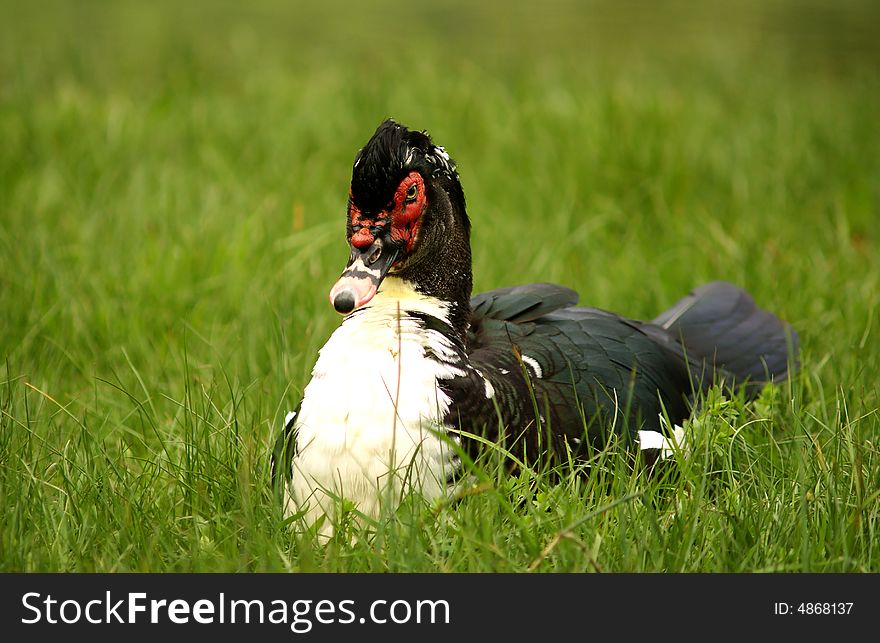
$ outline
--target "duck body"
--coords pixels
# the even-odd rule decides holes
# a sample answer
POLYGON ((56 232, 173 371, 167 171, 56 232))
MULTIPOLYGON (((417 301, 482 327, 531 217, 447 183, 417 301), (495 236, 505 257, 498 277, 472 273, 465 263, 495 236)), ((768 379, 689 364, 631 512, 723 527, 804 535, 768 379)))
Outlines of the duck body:
POLYGON ((291 420, 290 428, 296 455, 285 465, 291 469, 287 501, 291 511, 306 507, 308 523, 326 513, 332 515, 340 498, 349 500, 367 515, 378 515, 380 500, 388 495, 397 497, 408 483, 430 499, 442 495, 457 469, 458 459, 444 435, 444 421, 453 402, 439 384, 465 375, 458 346, 441 334, 425 327, 424 318, 444 318, 446 305, 417 294, 400 281, 390 277, 370 305, 350 313, 321 350, 298 412, 291 420))
POLYGON ((789 325, 759 307, 745 291, 721 281, 697 288, 651 322, 634 321, 600 309, 577 306, 577 292, 544 282, 494 290, 471 297, 470 225, 457 172, 449 156, 424 134, 386 120, 355 159, 346 228, 351 251, 348 265, 331 291, 330 302, 347 317, 322 348, 298 410, 289 415, 273 455, 273 476, 283 486, 288 512, 301 514, 308 524, 327 514, 324 532, 330 531, 342 498, 368 516, 378 517, 383 500, 393 502, 411 488, 431 500, 450 492, 460 475, 459 449, 477 457, 487 440, 501 445, 514 461, 533 463, 586 456, 613 436, 644 447, 665 446, 665 431, 688 418, 698 395, 715 382, 756 392, 765 381, 784 379, 797 358, 797 337, 789 325))

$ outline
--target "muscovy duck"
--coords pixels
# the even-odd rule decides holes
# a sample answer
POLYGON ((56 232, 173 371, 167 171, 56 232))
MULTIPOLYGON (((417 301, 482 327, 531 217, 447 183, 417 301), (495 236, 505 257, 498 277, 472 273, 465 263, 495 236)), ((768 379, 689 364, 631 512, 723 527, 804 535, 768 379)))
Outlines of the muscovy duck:
POLYGON ((784 379, 797 359, 797 335, 788 324, 756 306, 751 296, 729 283, 715 282, 699 287, 651 322, 635 321, 599 309, 577 306, 577 292, 544 282, 472 294, 470 223, 456 166, 448 154, 426 134, 386 120, 355 157, 345 222, 351 257, 330 293, 331 304, 346 317, 321 350, 298 410, 289 413, 272 457, 272 477, 284 487, 287 512, 300 512, 309 524, 328 513, 322 531, 331 533, 334 513, 343 497, 367 516, 378 516, 381 501, 412 487, 430 500, 447 493, 461 469, 457 448, 476 456, 482 443, 471 434, 503 444, 513 457, 530 462, 550 456, 583 458, 591 446, 602 446, 612 431, 644 449, 667 449, 665 432, 690 416, 695 396, 715 382, 757 388, 766 381, 784 379))

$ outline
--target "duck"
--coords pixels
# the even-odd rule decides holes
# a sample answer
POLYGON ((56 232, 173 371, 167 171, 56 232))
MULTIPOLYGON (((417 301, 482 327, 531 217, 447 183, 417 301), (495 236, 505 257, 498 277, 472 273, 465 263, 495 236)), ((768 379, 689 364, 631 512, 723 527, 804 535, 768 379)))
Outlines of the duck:
POLYGON ((349 257, 342 274, 329 291, 330 304, 344 317, 319 353, 298 407, 288 414, 271 456, 271 477, 282 493, 285 511, 330 534, 345 508, 354 508, 362 517, 378 519, 385 503, 393 503, 412 490, 431 502, 454 494, 465 478, 462 457, 477 458, 489 445, 498 444, 515 463, 582 461, 614 439, 638 452, 668 455, 702 393, 716 384, 754 396, 768 382, 785 380, 797 366, 798 337, 791 325, 756 304, 751 294, 721 280, 699 286, 650 321, 638 321, 594 307, 578 306, 578 292, 552 283, 531 283, 472 294, 471 225, 456 164, 443 147, 435 144, 429 134, 389 120, 382 122, 354 159, 345 220, 349 257))

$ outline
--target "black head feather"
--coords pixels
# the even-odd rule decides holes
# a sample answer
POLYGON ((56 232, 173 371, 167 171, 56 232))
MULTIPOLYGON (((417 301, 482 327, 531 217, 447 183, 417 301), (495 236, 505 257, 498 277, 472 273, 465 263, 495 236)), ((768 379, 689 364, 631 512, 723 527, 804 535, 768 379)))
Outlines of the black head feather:
POLYGON ((464 217, 465 226, 469 226, 465 212, 464 197, 455 164, 443 148, 434 144, 427 132, 410 130, 388 118, 381 124, 366 145, 359 151, 353 166, 351 187, 354 204, 364 213, 373 213, 387 206, 400 182, 410 171, 417 171, 428 181, 434 179, 445 189, 464 217))
POLYGON ((357 208, 359 216, 370 220, 382 211, 389 212, 393 206, 395 193, 404 178, 412 172, 419 172, 425 183, 426 206, 420 217, 420 226, 415 247, 404 251, 405 241, 392 239, 387 225, 376 226, 376 234, 383 234, 384 247, 396 247, 399 254, 389 273, 413 285, 419 292, 451 303, 450 323, 460 337, 464 338, 470 315, 469 302, 472 284, 469 219, 467 215, 464 195, 455 164, 443 148, 434 144, 427 132, 411 130, 389 119, 383 122, 357 155, 353 166, 347 232, 350 240, 354 229, 351 215, 352 207, 357 208))

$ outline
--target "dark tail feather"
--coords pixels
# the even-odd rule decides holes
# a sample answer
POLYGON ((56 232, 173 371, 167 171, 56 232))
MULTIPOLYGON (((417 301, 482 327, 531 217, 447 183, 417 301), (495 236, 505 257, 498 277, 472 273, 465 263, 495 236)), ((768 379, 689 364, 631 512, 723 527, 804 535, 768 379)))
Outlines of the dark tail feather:
POLYGON ((697 288, 655 319, 653 323, 664 328, 683 345, 690 361, 705 364, 713 371, 740 384, 747 382, 747 391, 755 394, 765 382, 785 380, 798 363, 798 339, 796 331, 787 323, 769 312, 758 307, 747 292, 729 283, 719 281, 706 284, 697 288))

